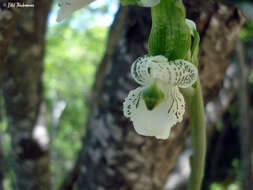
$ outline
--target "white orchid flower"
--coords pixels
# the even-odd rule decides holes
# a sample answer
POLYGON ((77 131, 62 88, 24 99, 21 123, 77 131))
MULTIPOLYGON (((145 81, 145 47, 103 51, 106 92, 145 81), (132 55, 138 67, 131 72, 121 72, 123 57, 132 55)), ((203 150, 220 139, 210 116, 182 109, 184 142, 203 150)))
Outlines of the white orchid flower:
MULTIPOLYGON (((90 3, 95 0, 59 0, 59 6, 60 8, 58 12, 57 18, 57 22, 59 22, 63 20, 77 10, 81 9, 82 8, 90 3)), ((156 5, 160 3, 160 0, 123 0, 121 1, 126 3, 124 4, 137 4, 144 7, 151 7, 156 5)))
POLYGON ((180 93, 179 88, 186 88, 192 86, 195 81, 197 80, 198 74, 197 68, 191 63, 185 60, 179 59, 180 60, 168 61, 164 56, 158 55, 160 56, 145 56, 137 59, 133 64, 131 68, 131 74, 135 81, 142 86, 130 92, 123 104, 123 110, 125 117, 130 118, 133 123, 135 129, 138 134, 146 136, 154 136, 159 139, 167 139, 170 133, 171 127, 177 123, 182 121, 185 110, 185 102, 182 94, 180 93), (146 97, 151 94, 150 99, 146 97))

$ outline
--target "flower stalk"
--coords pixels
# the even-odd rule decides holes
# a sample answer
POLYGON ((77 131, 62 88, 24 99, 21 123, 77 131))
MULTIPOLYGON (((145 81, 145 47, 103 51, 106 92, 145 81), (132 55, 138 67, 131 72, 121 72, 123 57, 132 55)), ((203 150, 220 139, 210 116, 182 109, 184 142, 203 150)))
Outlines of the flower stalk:
MULTIPOLYGON (((195 25, 192 21, 187 19, 185 23, 185 9, 181 0, 161 0, 160 4, 151 8, 152 14, 152 28, 149 41, 149 51, 151 55, 165 55, 168 60, 179 59, 185 59, 192 62, 197 68, 198 66, 199 35, 195 25), (193 36, 194 40, 192 44, 192 49, 190 49, 191 45, 191 35, 193 36)), ((193 87, 186 88, 181 90, 188 106, 188 110, 190 117, 190 128, 192 139, 192 147, 193 153, 191 157, 191 173, 188 185, 188 190, 200 190, 204 174, 206 150, 206 130, 205 115, 201 85, 199 78, 193 86, 193 87)))
POLYGON ((205 165, 206 149, 206 131, 204 106, 203 101, 203 97, 200 82, 198 78, 194 90, 195 91, 193 95, 191 94, 190 96, 184 93, 184 96, 186 100, 188 107, 188 111, 190 116, 189 121, 190 119, 190 128, 192 140, 192 147, 193 153, 190 159, 191 168, 191 172, 190 179, 188 185, 188 190, 200 190, 201 188, 203 178, 204 174, 205 165))

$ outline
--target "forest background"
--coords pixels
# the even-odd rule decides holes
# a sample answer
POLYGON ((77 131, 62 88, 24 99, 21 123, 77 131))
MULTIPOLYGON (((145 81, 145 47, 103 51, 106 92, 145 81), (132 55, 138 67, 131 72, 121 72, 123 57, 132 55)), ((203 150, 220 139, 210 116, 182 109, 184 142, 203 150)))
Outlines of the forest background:
MULTIPOLYGON (((85 144, 88 135, 102 137, 108 133, 102 130, 97 134, 86 132, 86 126, 92 125, 100 126, 99 122, 92 124, 92 113, 96 109, 94 104, 105 104, 102 111, 112 110, 116 112, 115 119, 119 118, 118 110, 122 109, 121 102, 111 100, 114 96, 125 97, 126 93, 116 90, 108 90, 108 94, 97 95, 96 89, 99 84, 110 80, 100 77, 105 71, 110 73, 105 63, 107 58, 114 62, 121 60, 115 53, 115 43, 125 43, 115 41, 130 38, 144 44, 148 32, 144 29, 150 26, 150 20, 145 28, 138 19, 145 19, 149 14, 146 8, 144 14, 140 13, 145 8, 135 8, 131 7, 127 10, 119 7, 119 2, 115 0, 96 1, 60 23, 56 23, 57 1, 52 2, 48 0, 47 5, 49 12, 38 6, 46 20, 37 25, 38 29, 34 33, 42 33, 47 28, 46 36, 34 36, 38 41, 33 44, 27 44, 27 48, 36 44, 44 43, 45 51, 35 58, 29 55, 23 61, 22 56, 25 52, 21 45, 29 41, 25 33, 30 30, 26 22, 31 22, 28 17, 21 19, 32 13, 31 9, 25 13, 16 13, 20 18, 11 28, 18 31, 12 34, 6 60, 5 66, 1 73, 2 83, 1 87, 0 116, 0 189, 9 190, 25 187, 32 189, 37 186, 41 189, 99 189, 101 183, 104 189, 164 189, 171 190, 184 188, 189 175, 190 138, 188 137, 187 122, 182 130, 175 132, 177 138, 168 142, 168 155, 175 146, 175 157, 162 159, 161 164, 168 163, 162 178, 167 178, 156 181, 156 172, 152 173, 152 184, 148 186, 129 185, 131 180, 140 183, 149 184, 139 176, 148 171, 161 171, 161 169, 138 169, 143 166, 126 166, 133 167, 132 171, 124 171, 125 160, 133 157, 120 158, 117 163, 121 169, 116 169, 120 174, 120 180, 110 181, 118 186, 107 184, 102 180, 96 179, 97 188, 83 180, 87 174, 82 174, 82 166, 86 161, 83 156, 87 145, 91 146, 96 149, 95 145, 85 144), (37 73, 42 80, 38 86, 42 85, 36 115, 43 115, 43 120, 37 118, 37 124, 32 124, 31 130, 27 127, 19 127, 30 111, 25 110, 24 102, 29 101, 35 106, 29 90, 23 95, 30 98, 20 103, 14 102, 13 92, 18 88, 22 94, 25 87, 30 89, 28 79, 15 85, 19 86, 12 89, 9 84, 10 73, 17 72, 19 77, 27 76, 28 68, 32 68, 29 72, 37 73), (23 171, 26 178, 33 176, 32 170, 37 171, 42 165, 31 166, 24 160, 35 156, 30 153, 36 150, 37 146, 24 145, 28 151, 26 155, 16 159, 15 141, 13 139, 25 131, 36 136, 36 126, 47 126, 38 128, 38 139, 47 149, 48 160, 45 168, 49 168, 48 172, 42 172, 46 177, 36 181, 36 177, 32 177, 25 182, 18 179, 23 171), (42 63, 39 69, 28 64, 32 60, 42 63), (124 179, 124 172, 131 175, 133 179, 124 179), (15 63, 21 65, 24 61, 24 73, 15 63), (126 27, 127 32, 121 32, 120 27, 126 27), (10 123, 10 118, 17 118, 16 122, 10 123), (24 184, 34 181, 34 185, 24 184), (48 180, 49 185, 42 184, 48 180), (21 162, 25 169, 19 166, 21 162), (14 67, 19 71, 12 71, 14 67), (131 18, 125 19, 130 14, 131 18), (136 31, 131 31, 131 26, 136 31), (138 38, 137 32, 141 33, 138 38), (106 100, 111 107, 107 105, 106 100)), ((225 59, 218 56, 212 60, 218 65, 208 65, 213 67, 222 68, 221 76, 216 80, 217 84, 204 84, 204 89, 208 128, 208 154, 206 164, 206 171, 203 189, 218 190, 243 190, 243 184, 252 182, 252 147, 252 142, 248 139, 252 139, 253 90, 253 4, 249 1, 230 1, 231 5, 224 5, 212 1, 196 5, 198 7, 189 9, 189 13, 198 23, 203 39, 212 39, 218 47, 223 41, 229 48, 225 50, 220 49, 215 53, 224 54, 225 59), (231 24, 225 31, 223 36, 208 35, 208 27, 213 28, 216 23, 221 27, 231 24), (201 8, 209 10, 205 23, 196 14, 201 8), (212 20, 216 14, 216 19, 223 16, 227 18, 220 23, 212 20), (245 169, 243 162, 250 162, 251 166, 245 169), (241 9, 248 19, 246 20, 239 9, 230 7, 235 6, 241 9), (229 33, 235 33, 230 39, 226 39, 229 33), (230 64, 219 64, 220 60, 230 64)), ((126 91, 134 86, 133 82, 121 81, 117 74, 112 74, 110 79, 118 80, 126 91)), ((102 172, 96 176, 105 174, 102 168, 110 163, 106 161, 98 161, 99 165, 92 169, 92 173, 102 172)), ((159 142, 146 149, 152 152, 160 145, 164 147, 166 142, 159 142)), ((125 50, 127 55, 134 51, 132 42, 122 48, 133 48, 131 51, 125 50)), ((140 151, 138 146, 138 152, 132 152, 129 148, 129 154, 135 154, 150 155, 140 151)), ((153 165, 162 158, 153 158, 148 164, 153 165)), ((123 120, 124 126, 118 125, 120 127, 132 126, 127 120, 123 120)), ((125 68, 117 68, 119 72, 128 72, 125 68)), ((143 50, 136 50, 138 55, 145 54, 143 50)), ((140 146, 151 141, 141 140, 140 146)), ((91 157, 95 160, 97 155, 95 151, 91 157)), ((125 146, 115 148, 120 152, 125 146)), ((109 144, 116 145, 112 140, 108 140, 109 144)), ((112 133, 117 129, 106 129, 112 133)), ((0 25, 0 32, 6 29, 0 25)), ((208 62, 208 57, 201 59, 208 62)), ((122 58, 124 64, 127 58, 122 58)), ((90 177, 91 180, 100 177, 90 177)), ((127 134, 124 132, 119 138, 127 134)), ((146 161, 141 158, 141 163, 146 161)), ((145 50, 145 45, 141 48, 145 50)))

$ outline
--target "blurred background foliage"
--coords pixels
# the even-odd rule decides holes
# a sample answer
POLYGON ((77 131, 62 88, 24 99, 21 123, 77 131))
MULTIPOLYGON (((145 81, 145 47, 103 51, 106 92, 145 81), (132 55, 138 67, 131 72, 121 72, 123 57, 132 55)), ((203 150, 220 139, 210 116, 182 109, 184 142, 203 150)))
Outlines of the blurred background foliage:
MULTIPOLYGON (((57 25, 50 28, 47 39, 47 49, 45 61, 44 83, 45 95, 45 99, 48 116, 48 124, 51 137, 51 145, 52 171, 54 176, 61 176, 73 166, 73 162, 76 158, 76 154, 81 147, 81 137, 84 135, 85 131, 84 125, 88 111, 89 93, 94 80, 94 76, 96 69, 105 49, 105 43, 107 31, 107 27, 103 26, 95 26, 86 30, 72 28, 67 25, 57 25)), ((56 179, 55 183, 59 184, 60 179, 56 179)))
MULTIPOLYGON (((110 19, 112 22, 114 12, 117 5, 112 5, 108 3, 111 1, 104 1, 77 12, 65 21, 61 23, 56 23, 52 20, 48 28, 44 78, 45 101, 47 109, 47 114, 49 130, 51 138, 51 166, 53 186, 57 189, 67 173, 72 168, 77 157, 78 152, 81 147, 81 139, 85 134, 85 126, 88 109, 91 88, 94 81, 96 70, 103 55, 105 48, 108 30, 110 23, 110 19), (101 23, 99 19, 110 16, 109 22, 101 23)), ((56 8, 55 5, 51 14, 51 19, 55 20, 56 8)))
MULTIPOLYGON (((98 3, 94 3, 87 7, 77 12, 61 23, 55 23, 58 8, 56 0, 50 13, 46 43, 46 52, 44 60, 44 73, 43 77, 44 91, 44 102, 46 109, 46 115, 51 141, 50 148, 52 180, 54 189, 58 188, 67 173, 72 168, 77 156, 77 154, 81 147, 81 139, 85 134, 85 125, 90 97, 91 88, 94 81, 96 70, 103 55, 105 49, 108 30, 118 6, 117 1, 111 1, 105 0, 98 3)), ((4 186, 6 190, 12 190, 13 175, 10 169, 11 157, 10 138, 7 132, 7 122, 3 112, 1 122, 1 126, 3 126, 3 145, 7 163, 5 170, 5 177, 4 186)))
MULTIPOLYGON (((85 8, 73 14, 73 16, 60 23, 55 23, 57 7, 57 2, 54 3, 49 21, 46 46, 46 51, 43 82, 44 80, 44 100, 48 122, 48 127, 51 139, 51 161, 52 181, 54 189, 57 189, 66 175, 72 168, 77 157, 77 154, 81 147, 81 139, 85 134, 85 123, 87 115, 91 89, 93 83, 95 79, 96 70, 103 55, 105 48, 108 30, 113 19, 114 15, 118 8, 118 1, 103 0, 92 3, 88 8, 85 8)), ((233 150, 228 158, 221 159, 219 165, 212 169, 219 169, 214 178, 206 181, 206 188, 213 190, 242 190, 240 187, 240 162, 239 147, 233 146, 239 142, 239 136, 233 138, 232 144, 222 144, 222 150, 233 150)), ((217 138, 227 126, 231 127, 231 134, 235 135, 239 132, 238 117, 238 102, 236 96, 228 109, 223 115, 219 122, 215 125, 217 138)), ((3 141, 3 146, 6 159, 5 170, 5 179, 4 184, 5 190, 11 190, 14 182, 13 174, 9 166, 11 161, 10 144, 10 138, 7 132, 7 124, 4 109, 1 115, 1 126, 3 126, 1 134, 3 141)), ((249 20, 242 31, 241 36, 245 49, 245 54, 246 60, 252 64, 253 58, 252 52, 253 46, 253 20, 249 20)), ((251 69, 249 76, 250 96, 252 97, 253 93, 252 89, 253 85, 253 73, 251 69)), ((252 4, 248 1, 244 1, 251 7, 251 12, 253 12, 252 4)), ((234 58, 231 64, 236 64, 234 58)), ((240 2, 236 2, 241 7, 240 2)))

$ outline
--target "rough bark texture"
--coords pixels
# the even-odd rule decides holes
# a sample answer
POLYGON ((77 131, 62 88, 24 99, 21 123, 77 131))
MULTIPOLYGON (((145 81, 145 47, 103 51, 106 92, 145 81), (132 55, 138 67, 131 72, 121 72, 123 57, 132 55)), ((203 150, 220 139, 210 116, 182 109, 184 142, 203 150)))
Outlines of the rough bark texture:
MULTIPOLYGON (((81 158, 80 174, 78 180, 78 190, 89 189, 89 190, 106 189, 117 189, 151 190, 162 189, 169 173, 174 166, 177 157, 189 132, 187 122, 182 123, 172 129, 172 133, 168 141, 158 140, 154 138, 137 135, 133 128, 131 123, 123 116, 122 109, 122 104, 123 100, 127 95, 130 89, 134 89, 137 85, 130 76, 130 67, 132 62, 138 57, 147 53, 147 40, 151 25, 150 14, 149 9, 135 7, 121 8, 116 20, 122 25, 120 34, 116 41, 117 42, 110 59, 103 60, 97 79, 94 90, 94 103, 87 126, 87 133, 84 143, 81 158), (126 14, 123 21, 118 21, 122 14, 126 14)), ((205 97, 205 100, 210 100, 218 95, 219 89, 232 51, 240 30, 244 22, 244 18, 237 9, 218 4, 211 1, 192 0, 187 2, 188 17, 193 19, 198 22, 198 26, 202 39, 200 53, 200 75, 205 97)))
MULTIPOLYGON (((22 11, 22 9, 15 8, 7 8, 7 0, 0 0, 0 89, 2 86, 2 77, 4 65, 6 58, 8 53, 7 52, 9 44, 10 43, 14 33, 18 20, 18 18, 22 11)), ((2 132, 0 128, 0 179, 0 189, 3 189, 4 169, 4 155, 2 145, 2 132)), ((1 100, 0 101, 0 122, 2 118, 2 105, 3 107, 1 100)), ((2 92, 0 92, 0 96, 2 96, 2 92)), ((23 2, 25 1, 21 1, 19 2, 23 2)))
POLYGON ((40 116, 42 96, 42 67, 44 52, 44 47, 47 17, 52 0, 34 1, 27 1, 26 4, 34 4, 34 8, 23 8, 23 10, 15 32, 13 40, 8 51, 8 55, 4 69, 3 84, 3 90, 8 121, 8 128, 11 135, 12 151, 14 160, 13 165, 14 172, 16 177, 15 182, 15 188, 21 190, 46 190, 50 189, 50 184, 48 146, 48 142, 45 124, 40 116))
MULTIPOLYGON (((8 52, 7 54, 9 44, 13 36, 18 20, 20 13, 21 15, 22 9, 13 7, 14 8, 8 8, 8 0, 0 0, 0 81, 1 81, 4 65, 4 63, 6 59, 8 52)), ((20 2, 26 2, 21 0, 20 2)))

